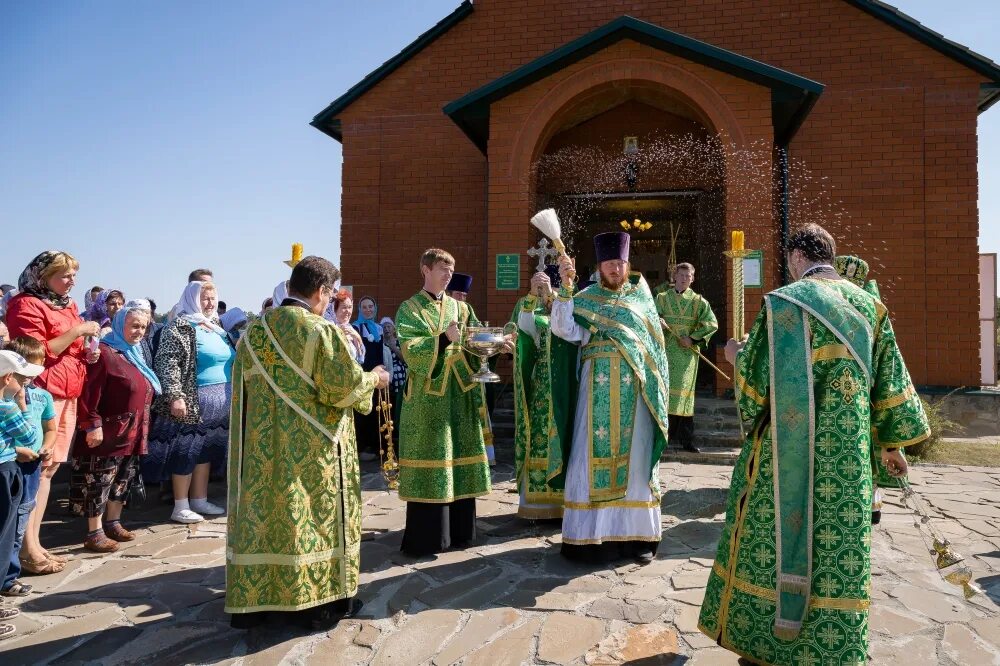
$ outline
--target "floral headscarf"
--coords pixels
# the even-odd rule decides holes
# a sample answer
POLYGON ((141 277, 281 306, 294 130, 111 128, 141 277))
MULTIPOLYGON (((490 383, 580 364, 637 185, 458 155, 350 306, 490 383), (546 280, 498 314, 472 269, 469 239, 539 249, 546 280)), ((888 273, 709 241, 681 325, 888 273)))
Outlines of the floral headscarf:
POLYGON ((33 259, 23 271, 18 280, 18 291, 35 297, 46 303, 51 309, 58 310, 65 309, 72 302, 69 295, 61 296, 57 294, 49 288, 43 276, 47 268, 65 253, 54 251, 44 251, 33 259))
POLYGON ((125 300, 124 295, 120 290, 104 290, 97 295, 85 315, 85 319, 98 323, 103 327, 107 324, 111 324, 111 319, 107 309, 107 301, 114 296, 118 296, 125 300))

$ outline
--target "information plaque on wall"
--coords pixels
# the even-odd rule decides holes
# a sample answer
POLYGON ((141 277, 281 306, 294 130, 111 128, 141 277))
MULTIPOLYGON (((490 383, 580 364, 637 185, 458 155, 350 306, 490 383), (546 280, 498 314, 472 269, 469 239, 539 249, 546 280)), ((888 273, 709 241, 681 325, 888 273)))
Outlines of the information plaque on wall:
POLYGON ((763 288, 763 250, 752 250, 747 256, 743 258, 743 268, 744 288, 763 288))
POLYGON ((496 257, 496 290, 520 290, 520 254, 498 254, 496 257))

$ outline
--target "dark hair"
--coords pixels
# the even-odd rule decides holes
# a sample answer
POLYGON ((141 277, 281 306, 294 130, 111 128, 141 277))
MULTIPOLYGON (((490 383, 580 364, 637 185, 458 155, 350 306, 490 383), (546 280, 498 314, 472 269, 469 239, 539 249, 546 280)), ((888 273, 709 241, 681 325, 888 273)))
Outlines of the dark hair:
POLYGON ((223 313, 228 310, 228 307, 225 301, 218 301, 217 306, 217 312, 219 313, 223 313))
POLYGON ((96 285, 95 285, 88 291, 92 294, 97 293, 104 291, 104 288, 100 286, 96 285))
POLYGON ((24 358, 29 362, 44 362, 46 354, 44 345, 35 338, 28 336, 21 336, 12 340, 5 345, 4 349, 18 354, 24 358))
POLYGON ((289 294, 307 298, 314 296, 321 287, 326 287, 333 290, 336 282, 340 279, 341 274, 337 267, 329 261, 321 257, 310 255, 302 259, 293 269, 288 284, 289 294))
POLYGON ((12 291, 16 288, 12 285, 8 284, 4 284, 0 285, 0 293, 6 294, 10 291, 12 291))
POLYGON ((430 248, 423 253, 420 260, 420 267, 426 266, 431 269, 439 262, 443 262, 454 267, 456 263, 454 257, 448 252, 442 249, 436 248, 430 248))
POLYGON ((146 300, 147 300, 150 306, 151 314, 155 315, 157 308, 157 306, 156 301, 151 298, 147 298, 146 300))
POLYGON ((188 277, 188 282, 202 281, 203 278, 214 278, 214 275, 211 269, 203 268, 192 270, 188 277))
POLYGON ((805 225, 794 233, 789 239, 785 248, 787 255, 796 250, 800 250, 807 260, 814 262, 824 262, 832 264, 836 256, 836 244, 832 236, 823 228, 817 224, 811 223, 805 225))

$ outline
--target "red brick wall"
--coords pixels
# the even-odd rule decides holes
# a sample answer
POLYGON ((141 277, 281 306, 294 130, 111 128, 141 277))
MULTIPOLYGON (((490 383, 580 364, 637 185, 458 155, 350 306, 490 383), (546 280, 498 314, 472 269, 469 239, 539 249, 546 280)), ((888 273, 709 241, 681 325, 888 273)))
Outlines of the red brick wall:
MULTIPOLYGON (((342 113, 344 140, 342 247, 345 281, 379 298, 383 314, 392 314, 399 302, 420 287, 417 257, 426 246, 439 245, 454 251, 460 270, 476 274, 472 302, 496 321, 514 300, 490 289, 495 252, 524 252, 528 238, 529 185, 508 154, 529 122, 522 110, 554 85, 555 77, 518 92, 494 106, 489 163, 441 110, 443 105, 625 13, 819 81, 828 87, 791 146, 792 158, 807 163, 811 179, 804 183, 798 200, 811 202, 820 190, 827 191, 813 216, 829 223, 844 249, 858 252, 869 260, 891 310, 900 343, 915 380, 922 384, 957 385, 978 382, 976 101, 978 75, 840 0, 676 0, 659 2, 572 0, 477 0, 474 12, 342 113), (846 215, 826 213, 839 207, 846 215)), ((761 106, 761 89, 716 72, 685 70, 715 88, 745 140, 770 135, 770 117, 761 106)), ((747 243, 776 250, 776 222, 758 201, 748 209, 730 192, 726 206, 729 227, 752 228, 747 243)), ((657 51, 644 51, 648 60, 686 66, 657 51)), ((548 137, 540 145, 527 146, 528 157, 538 154, 548 137)), ((776 261, 768 266, 773 284, 779 274, 776 261)), ((757 307, 758 294, 748 294, 748 309, 757 307)))

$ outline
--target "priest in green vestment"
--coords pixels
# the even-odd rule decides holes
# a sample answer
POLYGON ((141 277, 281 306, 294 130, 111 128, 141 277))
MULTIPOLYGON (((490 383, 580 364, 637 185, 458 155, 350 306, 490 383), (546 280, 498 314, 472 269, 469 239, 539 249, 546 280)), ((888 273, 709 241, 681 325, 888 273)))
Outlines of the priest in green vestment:
POLYGON ((867 292, 839 276, 834 268, 835 242, 819 225, 808 224, 789 238, 786 255, 794 283, 769 293, 745 343, 728 342, 726 356, 734 365, 739 408, 749 426, 744 446, 734 468, 724 526, 701 610, 699 628, 714 641, 754 663, 787 666, 803 664, 860 665, 867 663, 872 528, 869 518, 872 490, 870 448, 872 436, 889 473, 899 476, 907 470, 900 450, 929 436, 927 419, 898 348, 886 308, 867 292))
POLYGON ((657 310, 667 329, 664 336, 670 376, 669 424, 670 442, 690 452, 700 452, 693 442, 694 424, 695 391, 700 359, 697 352, 706 350, 711 337, 718 329, 718 322, 707 300, 689 288, 695 277, 695 269, 692 264, 685 262, 677 265, 674 271, 674 286, 660 293, 655 297, 657 310))
POLYGON ((518 301, 512 318, 519 328, 514 363, 515 431, 515 472, 520 498, 517 516, 528 519, 548 519, 561 518, 563 514, 563 489, 572 433, 576 394, 577 346, 552 334, 550 322, 551 305, 555 295, 552 285, 559 286, 558 266, 551 265, 531 278, 531 293, 518 301))
POLYGON ((481 384, 473 380, 473 357, 461 347, 461 324, 477 324, 466 305, 448 296, 445 290, 454 272, 454 257, 442 249, 428 249, 420 259, 420 269, 424 280, 423 289, 401 305, 397 313, 396 322, 401 351, 409 368, 399 427, 399 498, 407 502, 406 522, 401 549, 406 554, 417 557, 471 544, 475 537, 475 498, 490 493, 491 485, 484 433, 485 400, 481 384))
MULTIPOLYGON (((897 477, 891 476, 880 458, 880 448, 873 438, 871 450, 873 483, 872 504, 872 524, 880 524, 883 500, 881 488, 901 488, 906 480, 906 475, 897 477)), ((866 291, 877 300, 882 301, 876 281, 868 279, 869 271, 869 263, 854 255, 841 255, 836 257, 834 266, 840 275, 866 291)))
POLYGON ((246 628, 260 622, 264 611, 303 611, 302 618, 319 629, 352 612, 351 599, 358 590, 361 531, 360 476, 352 412, 371 409, 373 390, 388 386, 389 373, 381 366, 364 373, 339 327, 329 325, 322 316, 330 300, 340 271, 323 258, 312 256, 302 259, 291 272, 288 298, 260 318, 252 320, 241 337, 233 369, 230 435, 225 612, 232 614, 233 627, 246 628))
POLYGON ((566 557, 591 561, 605 561, 623 556, 635 558, 641 565, 652 562, 661 537, 659 459, 667 440, 669 379, 662 328, 648 284, 640 274, 629 272, 629 235, 621 232, 598 234, 594 241, 600 281, 574 295, 572 288, 575 271, 570 257, 560 257, 562 285, 551 311, 551 333, 580 347, 580 382, 565 484, 562 552, 566 557))

